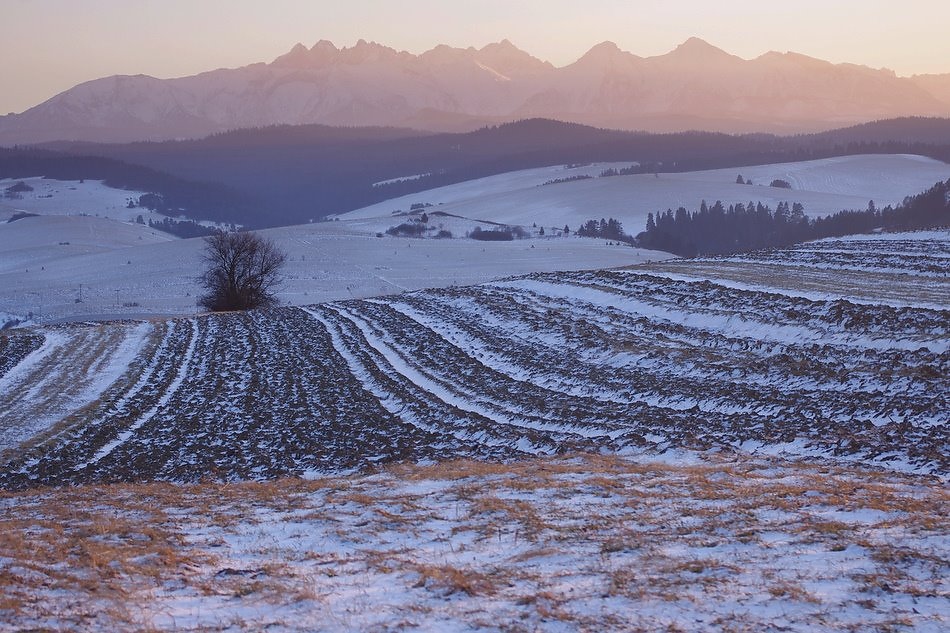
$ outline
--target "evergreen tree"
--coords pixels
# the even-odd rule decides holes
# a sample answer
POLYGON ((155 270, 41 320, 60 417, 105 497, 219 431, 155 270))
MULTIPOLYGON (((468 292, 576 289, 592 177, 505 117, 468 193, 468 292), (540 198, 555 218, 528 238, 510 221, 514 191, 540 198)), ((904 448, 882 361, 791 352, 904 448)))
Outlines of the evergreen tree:
POLYGON ((723 254, 763 248, 784 246, 807 240, 864 232, 881 228, 888 230, 908 230, 950 226, 950 180, 936 184, 926 192, 906 199, 897 208, 887 207, 882 210, 869 201, 867 210, 841 212, 813 220, 807 217, 802 203, 780 202, 774 211, 760 202, 731 205, 725 209, 720 200, 710 207, 703 200, 698 211, 691 213, 682 207, 655 214, 648 214, 646 230, 636 238, 640 246, 659 249, 685 256, 723 254))

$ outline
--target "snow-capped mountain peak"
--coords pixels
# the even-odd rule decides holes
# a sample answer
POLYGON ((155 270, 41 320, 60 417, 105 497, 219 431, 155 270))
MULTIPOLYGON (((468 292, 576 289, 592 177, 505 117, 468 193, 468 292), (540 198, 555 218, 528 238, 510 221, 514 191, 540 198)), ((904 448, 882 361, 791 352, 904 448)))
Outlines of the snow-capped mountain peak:
POLYGON ((108 77, 78 85, 23 113, 0 117, 0 144, 69 140, 119 141, 202 136, 227 129, 275 124, 386 125, 453 131, 528 116, 564 120, 607 127, 661 131, 698 128, 730 132, 761 131, 803 132, 895 116, 950 116, 950 74, 900 78, 891 72, 849 64, 835 64, 794 53, 769 52, 752 60, 741 59, 699 38, 690 38, 666 54, 642 58, 608 41, 595 45, 574 63, 558 68, 523 51, 506 39, 477 48, 440 45, 418 55, 362 39, 342 49, 323 39, 309 48, 300 43, 271 62, 171 79, 136 76, 108 77))

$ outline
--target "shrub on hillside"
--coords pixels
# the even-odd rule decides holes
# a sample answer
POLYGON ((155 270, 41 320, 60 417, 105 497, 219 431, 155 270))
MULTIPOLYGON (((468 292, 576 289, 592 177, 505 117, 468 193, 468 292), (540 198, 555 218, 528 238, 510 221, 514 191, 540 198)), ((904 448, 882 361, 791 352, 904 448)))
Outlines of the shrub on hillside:
POLYGON ((278 301, 273 292, 281 280, 281 271, 288 257, 274 242, 251 232, 217 233, 206 238, 203 258, 206 268, 198 281, 206 292, 198 300, 199 306, 215 311, 247 310, 275 305, 278 301))
POLYGON ((390 228, 385 231, 389 235, 399 237, 421 237, 427 229, 427 225, 417 222, 406 222, 390 228))
POLYGON ((511 241, 515 239, 523 239, 528 236, 524 229, 520 227, 506 227, 498 229, 488 230, 484 230, 479 227, 475 227, 468 235, 472 239, 483 241, 511 241))

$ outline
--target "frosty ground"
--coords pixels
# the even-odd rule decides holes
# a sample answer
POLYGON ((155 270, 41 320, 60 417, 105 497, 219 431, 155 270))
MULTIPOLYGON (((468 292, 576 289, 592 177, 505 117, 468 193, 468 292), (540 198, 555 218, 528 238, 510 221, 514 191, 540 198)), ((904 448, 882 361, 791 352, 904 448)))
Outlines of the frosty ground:
POLYGON ((854 467, 801 463, 773 458, 668 456, 662 461, 598 455, 573 455, 500 464, 460 461, 386 468, 372 474, 236 484, 87 486, 0 496, 0 623, 16 629, 89 631, 109 629, 163 630, 384 631, 421 630, 564 631, 587 630, 644 631, 946 631, 949 593, 948 491, 929 479, 854 467))

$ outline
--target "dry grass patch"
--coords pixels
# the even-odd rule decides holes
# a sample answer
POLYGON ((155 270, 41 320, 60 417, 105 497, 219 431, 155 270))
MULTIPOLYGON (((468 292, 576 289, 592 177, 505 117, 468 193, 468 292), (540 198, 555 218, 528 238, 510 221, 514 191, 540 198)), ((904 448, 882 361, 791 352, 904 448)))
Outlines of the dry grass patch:
POLYGON ((195 628, 221 628, 239 621, 244 627, 304 630, 329 621, 324 628, 386 630, 403 621, 429 629, 446 620, 479 621, 509 630, 537 630, 554 621, 585 630, 692 630, 697 620, 726 622, 727 613, 745 614, 729 622, 735 630, 761 630, 772 605, 782 604, 784 629, 803 630, 818 619, 834 630, 881 629, 907 618, 916 625, 940 623, 935 601, 948 599, 949 501, 945 487, 932 479, 850 468, 762 459, 747 463, 716 456, 699 465, 643 464, 615 456, 571 455, 500 464, 462 460, 418 467, 404 464, 361 475, 253 483, 150 484, 83 487, 0 495, 0 614, 26 628, 50 621, 81 630, 175 628, 163 614, 185 609, 195 628), (824 561, 829 555, 847 563, 844 574, 824 561), (835 592, 814 590, 831 583, 835 592))
POLYGON ((417 564, 412 567, 412 571, 420 576, 414 586, 440 592, 447 596, 457 593, 463 593, 469 596, 490 596, 496 593, 501 580, 493 574, 489 574, 470 569, 463 569, 448 565, 431 565, 417 564))

